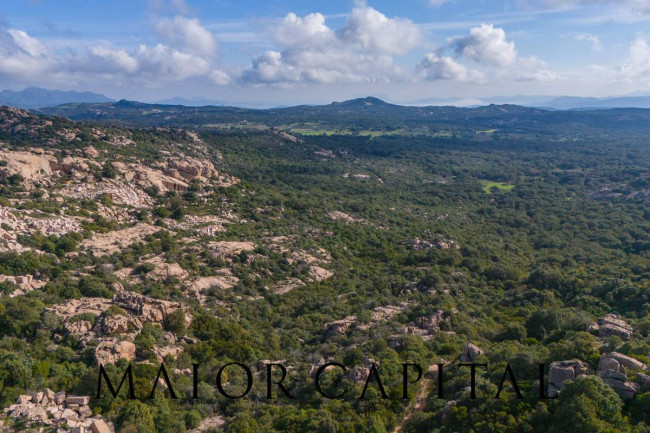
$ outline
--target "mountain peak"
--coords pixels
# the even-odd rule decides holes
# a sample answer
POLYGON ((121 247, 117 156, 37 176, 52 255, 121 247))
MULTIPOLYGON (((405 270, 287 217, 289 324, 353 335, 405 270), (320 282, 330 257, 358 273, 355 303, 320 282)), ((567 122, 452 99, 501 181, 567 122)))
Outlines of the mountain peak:
POLYGON ((390 104, 378 98, 369 96, 368 97, 360 98, 353 99, 341 102, 335 102, 331 105, 339 105, 352 107, 386 106, 390 104))
POLYGON ((0 91, 0 105, 4 105, 27 109, 33 109, 59 105, 69 103, 87 103, 110 102, 113 100, 103 95, 85 91, 83 92, 73 91, 51 90, 33 86, 28 87, 21 91, 14 91, 8 90, 0 91))

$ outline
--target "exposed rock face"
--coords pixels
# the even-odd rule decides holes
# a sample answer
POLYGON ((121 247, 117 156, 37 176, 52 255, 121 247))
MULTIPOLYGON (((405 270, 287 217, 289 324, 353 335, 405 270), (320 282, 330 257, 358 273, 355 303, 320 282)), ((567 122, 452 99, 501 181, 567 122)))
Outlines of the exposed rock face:
POLYGON ((0 282, 8 282, 16 285, 18 287, 13 292, 9 294, 9 297, 14 297, 23 295, 34 290, 35 289, 43 287, 46 283, 46 281, 40 280, 34 280, 32 275, 16 276, 12 276, 0 275, 0 282))
POLYGON ((115 342, 113 341, 101 341, 95 350, 95 360, 98 365, 103 365, 115 363, 121 359, 125 359, 128 361, 134 360, 136 353, 136 347, 132 342, 128 341, 115 342))
POLYGON ((326 336, 329 337, 339 335, 345 335, 352 326, 356 321, 356 316, 348 316, 346 318, 332 322, 326 326, 327 328, 326 332, 326 336))
MULTIPOLYGON (((44 425, 53 427, 58 432, 85 433, 89 432, 100 433, 110 433, 114 431, 112 425, 108 423, 100 416, 92 417, 92 411, 88 405, 90 401, 90 396, 66 396, 65 392, 54 393, 51 389, 47 389, 42 392, 36 392, 30 395, 19 395, 17 403, 4 409, 4 415, 24 420, 30 426, 44 425)), ((2 431, 15 431, 7 429, 2 431)))
POLYGON ((356 219, 345 213, 338 211, 330 211, 329 213, 328 211, 328 216, 333 220, 341 220, 347 222, 353 222, 357 221, 356 219))
POLYGON ((162 173, 161 171, 135 164, 131 164, 130 167, 131 172, 124 173, 127 178, 127 181, 130 176, 142 186, 148 186, 152 185, 157 187, 163 191, 170 190, 179 192, 184 191, 188 188, 189 184, 184 181, 162 173))
POLYGON ((188 430, 187 433, 201 433, 207 431, 217 431, 221 430, 221 427, 227 422, 224 416, 218 415, 220 416, 214 416, 205 418, 197 428, 188 430))
POLYGON ((615 352, 602 354, 597 371, 603 371, 609 369, 625 373, 625 369, 638 370, 647 370, 647 366, 642 362, 628 356, 615 352))
MULTIPOLYGON (((641 362, 628 356, 615 352, 602 354, 597 371, 597 375, 602 378, 604 382, 610 386, 624 399, 632 398, 638 390, 639 386, 628 379, 627 370, 647 370, 647 366, 641 362)), ((643 381, 642 377, 639 378, 643 381)))
POLYGON ((334 273, 331 271, 316 265, 309 266, 309 272, 310 278, 314 281, 319 282, 328 279, 332 277, 334 273))
MULTIPOLYGON (((153 298, 133 292, 123 291, 116 293, 112 301, 115 304, 136 314, 139 319, 145 322, 161 323, 168 314, 180 309, 184 309, 182 304, 175 302, 161 300, 153 298)), ((191 323, 191 317, 186 315, 187 326, 191 323)))
POLYGON ((597 333, 599 337, 603 338, 614 335, 619 336, 622 340, 627 340, 632 336, 633 328, 624 321, 619 314, 610 313, 603 317, 598 319, 597 322, 590 324, 588 328, 588 332, 597 333))
POLYGON ((228 259, 240 254, 243 251, 253 251, 256 247, 254 243, 250 242, 224 241, 218 242, 210 242, 209 247, 215 257, 223 260, 228 259))
POLYGON ((578 360, 566 360, 564 361, 556 361, 551 363, 549 371, 549 378, 548 395, 553 396, 563 388, 566 381, 572 380, 592 373, 589 367, 585 362, 578 360))
POLYGON ((154 200, 141 190, 127 183, 118 180, 110 179, 105 179, 98 183, 82 183, 69 186, 59 192, 64 196, 76 199, 96 199, 102 196, 109 197, 115 204, 133 206, 131 207, 142 208, 151 206, 154 200))
POLYGON ((442 238, 443 237, 438 237, 437 239, 429 241, 423 240, 417 237, 411 241, 404 242, 408 245, 415 250, 421 251, 435 249, 459 249, 460 245, 456 241, 442 238))
POLYGON ((613 388, 622 399, 631 399, 635 395, 638 390, 638 386, 630 381, 626 375, 610 369, 598 373, 599 377, 601 377, 604 383, 613 388))
POLYGON ((480 355, 484 354, 483 350, 478 347, 472 343, 467 343, 464 348, 464 354, 460 357, 461 362, 470 362, 480 355))
POLYGON ((79 299, 74 299, 68 300, 60 304, 45 309, 45 311, 53 312, 62 318, 64 322, 75 316, 86 313, 88 313, 99 316, 111 306, 111 300, 104 298, 83 298, 79 299))
POLYGON ((125 334, 128 332, 129 318, 123 315, 117 315, 113 316, 103 316, 98 320, 93 329, 97 335, 103 335, 101 336, 116 334, 125 334))
POLYGON ((189 284, 189 289, 198 293, 203 290, 213 287, 223 290, 231 288, 240 280, 236 277, 231 275, 223 275, 225 276, 201 277, 197 278, 189 284))
POLYGON ((43 218, 40 213, 34 212, 21 211, 0 206, 0 222, 4 225, 0 230, 0 250, 18 251, 19 252, 29 250, 17 242, 17 235, 29 235, 37 233, 48 236, 51 235, 59 236, 71 232, 77 232, 81 231, 81 226, 78 218, 64 215, 60 215, 56 217, 47 217, 43 218))
POLYGON ((84 156, 85 156, 88 158, 97 158, 99 155, 99 153, 94 146, 89 146, 83 149, 84 156))
POLYGON ((218 175, 218 173, 211 162, 206 160, 200 160, 186 156, 181 157, 168 158, 168 169, 172 170, 176 170, 179 175, 186 180, 192 180, 196 178, 209 179, 218 175))
POLYGON ((86 248, 91 254, 98 257, 115 253, 128 246, 133 243, 140 242, 147 236, 159 231, 159 228, 143 223, 134 226, 121 230, 114 231, 106 233, 95 234, 92 238, 85 240, 81 245, 82 248, 86 248))
POLYGON ((416 335, 420 336, 425 341, 430 339, 441 330, 440 326, 443 322, 448 323, 450 322, 450 316, 442 310, 438 310, 434 314, 417 318, 415 321, 406 326, 405 330, 405 334, 416 335))
POLYGON ((172 277, 180 279, 178 280, 183 280, 187 279, 189 275, 187 271, 182 268, 176 263, 167 263, 163 261, 159 256, 154 259, 146 261, 152 264, 156 267, 153 270, 147 273, 147 278, 157 281, 162 281, 166 280, 172 277))
POLYGON ((305 283, 297 278, 291 277, 284 280, 278 282, 271 287, 266 287, 266 289, 271 291, 276 294, 283 294, 288 292, 294 289, 305 285, 305 283))
POLYGON ((0 160, 6 161, 7 166, 0 168, 0 179, 4 179, 14 174, 18 174, 27 180, 37 180, 51 176, 53 172, 52 167, 57 165, 55 157, 48 155, 37 155, 33 153, 20 151, 9 151, 3 150, 0 154, 0 160))
POLYGON ((158 362, 163 362, 166 357, 170 356, 175 359, 183 350, 182 346, 169 345, 171 346, 159 347, 154 347, 153 351, 155 354, 158 362))

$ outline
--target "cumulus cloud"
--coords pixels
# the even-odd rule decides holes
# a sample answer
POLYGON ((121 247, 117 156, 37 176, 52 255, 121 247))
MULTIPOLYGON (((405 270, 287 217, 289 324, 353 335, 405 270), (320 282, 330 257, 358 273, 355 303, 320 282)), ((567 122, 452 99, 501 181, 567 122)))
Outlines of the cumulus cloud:
MULTIPOLYGON (((470 60, 489 69, 482 74, 496 78, 509 79, 527 81, 549 81, 559 78, 555 72, 549 70, 545 62, 533 56, 527 57, 520 57, 513 42, 508 40, 505 31, 501 28, 486 24, 472 28, 467 36, 459 36, 448 39, 447 44, 441 51, 448 49, 453 51, 457 57, 470 60)), ((475 74, 468 74, 466 80, 478 76, 475 74)), ((446 60, 447 68, 452 68, 448 60, 446 60)), ((439 57, 438 63, 442 62, 443 57, 439 57)), ((457 65, 453 70, 460 71, 457 65)), ((427 63, 426 57, 422 62, 427 63)))
POLYGON ((45 71, 51 67, 53 61, 50 57, 46 48, 43 44, 23 31, 15 29, 0 27, 0 75, 31 76, 36 75, 45 71))
POLYGON ((434 53, 429 53, 418 63, 418 69, 422 72, 425 79, 430 80, 446 80, 466 82, 479 82, 485 78, 481 72, 474 70, 470 70, 464 65, 457 62, 453 58, 446 56, 440 56, 434 53))
POLYGON ((403 71, 394 64, 393 56, 406 54, 419 43, 420 35, 418 27, 409 20, 398 18, 389 18, 380 12, 364 4, 360 4, 351 11, 347 18, 344 27, 336 31, 327 26, 324 16, 318 12, 301 17, 291 13, 268 31, 271 40, 278 45, 280 49, 268 51, 253 58, 251 65, 243 73, 241 78, 244 83, 283 85, 306 82, 319 83, 378 81, 386 82, 404 75, 403 71))
POLYGON ((24 31, 0 27, 0 77, 19 79, 32 77, 36 79, 47 73, 49 78, 58 77, 73 77, 90 81, 93 76, 109 77, 152 85, 198 77, 203 78, 217 85, 224 85, 231 81, 229 75, 220 69, 215 59, 217 45, 213 35, 202 26, 198 20, 178 16, 173 19, 162 19, 155 24, 155 31, 166 44, 142 45, 128 49, 102 45, 91 46, 81 52, 70 51, 63 53, 55 53, 38 40, 30 36, 24 31))
POLYGON ((629 49, 628 54, 625 60, 619 64, 612 67, 597 65, 593 67, 596 72, 608 79, 615 82, 634 82, 643 81, 647 83, 650 79, 650 46, 645 38, 639 36, 631 45, 629 49))
POLYGON ((496 66, 508 66, 514 63, 517 58, 517 53, 514 42, 507 41, 505 31, 500 28, 496 28, 492 25, 482 24, 483 25, 471 29, 469 35, 464 37, 456 37, 451 40, 451 46, 457 54, 470 58, 476 62, 496 66))
POLYGON ((602 45, 598 37, 594 35, 587 33, 580 33, 574 36, 574 40, 579 41, 583 41, 591 43, 591 49, 598 52, 602 51, 602 45))
POLYGON ((161 19, 155 25, 156 31, 160 37, 177 49, 185 50, 209 56, 215 54, 217 44, 212 34, 202 26, 199 20, 195 18, 189 18, 181 16, 177 16, 172 19, 161 19))
POLYGON ((353 9, 347 20, 344 28, 339 33, 340 39, 352 43, 358 43, 366 50, 371 53, 388 54, 404 54, 408 52, 419 42, 420 34, 418 27, 409 20, 400 18, 389 19, 385 15, 371 7, 364 6, 353 9))
POLYGON ((280 45, 289 47, 299 45, 309 44, 319 46, 335 43, 336 39, 334 32, 325 24, 325 17, 320 13, 313 13, 300 18, 295 13, 290 13, 277 25, 272 27, 269 32, 273 40, 280 45))

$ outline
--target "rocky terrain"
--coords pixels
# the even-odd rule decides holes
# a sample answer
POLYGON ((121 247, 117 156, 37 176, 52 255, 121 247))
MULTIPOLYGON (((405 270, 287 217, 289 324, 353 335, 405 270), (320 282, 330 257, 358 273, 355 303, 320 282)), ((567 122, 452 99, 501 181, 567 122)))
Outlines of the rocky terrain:
MULTIPOLYGON (((193 119, 195 130, 176 123, 172 112, 163 127, 146 124, 161 113, 138 111, 137 126, 120 121, 78 122, 0 107, 0 382, 3 431, 152 433, 285 431, 442 433, 499 431, 541 433, 565 419, 598 421, 585 431, 643 432, 646 421, 642 409, 650 397, 650 312, 647 277, 649 211, 624 188, 646 189, 645 147, 628 134, 625 143, 587 140, 578 134, 558 138, 556 129, 529 124, 508 134, 490 133, 489 146, 462 138, 476 136, 470 125, 430 123, 428 135, 400 135, 396 129, 366 136, 367 125, 346 125, 346 134, 289 134, 300 125, 263 125, 238 119, 215 126, 193 119), (117 396, 94 397, 100 365, 115 386, 131 365, 136 399, 128 399, 125 384, 117 396), (295 399, 284 398, 277 387, 268 399, 266 363, 287 365, 286 389, 295 399), (315 392, 315 373, 325 361, 346 365, 345 373, 333 367, 322 374, 325 391, 343 396, 332 400, 315 392), (501 397, 494 398, 506 364, 513 368, 525 398, 519 401, 507 377, 501 397), (404 363, 421 365, 423 377, 402 394, 404 363), (548 368, 544 389, 557 400, 537 401, 539 362, 548 368), (471 398, 470 373, 461 363, 488 364, 476 377, 477 399, 471 398), (221 366, 235 362, 250 367, 253 385, 246 390, 247 376, 232 365, 219 373, 221 366), (383 399, 377 380, 368 376, 374 365, 389 398, 383 399), (151 389, 162 362, 169 377, 151 389), (437 389, 438 364, 445 370, 443 388, 437 389), (223 390, 247 394, 240 399, 227 399, 223 390), (616 184, 606 196, 591 193, 616 184), (194 398, 194 364, 199 364, 194 398), (215 385, 220 374, 224 390, 215 385)), ((497 129, 520 122, 499 113, 497 129)), ((350 107, 335 115, 343 119, 356 108, 350 107)), ((277 386, 280 369, 270 372, 277 386)))
POLYGON ((93 416, 92 411, 88 405, 90 401, 90 396, 79 396, 67 395, 62 391, 56 393, 48 388, 43 391, 35 392, 30 395, 20 395, 16 403, 4 409, 4 413, 10 421, 0 421, 3 431, 12 432, 22 431, 22 428, 12 424, 12 421, 20 420, 25 422, 27 427, 38 426, 53 426, 57 432, 82 433, 114 433, 113 424, 104 420, 102 416, 93 416))

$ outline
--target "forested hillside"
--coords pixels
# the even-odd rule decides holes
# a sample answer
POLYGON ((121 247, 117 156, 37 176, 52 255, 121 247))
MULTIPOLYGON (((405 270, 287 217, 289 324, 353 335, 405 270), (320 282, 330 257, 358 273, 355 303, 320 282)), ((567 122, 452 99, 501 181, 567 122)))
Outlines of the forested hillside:
MULTIPOLYGON (((650 223, 650 152, 647 110, 547 111, 507 105, 464 109, 445 107, 398 107, 370 98, 325 106, 256 111, 224 107, 186 108, 142 105, 128 102, 72 105, 45 110, 52 117, 4 107, 0 111, 0 397, 5 408, 42 389, 92 396, 88 408, 113 424, 115 432, 635 432, 650 431, 650 376, 644 374, 650 361, 649 241, 650 223), (249 366, 254 378, 252 390, 242 399, 226 398, 216 386, 219 369, 231 361, 249 366), (126 383, 115 399, 105 389, 102 398, 95 398, 100 363, 117 385, 129 364, 133 366, 136 400, 129 400, 126 383), (266 362, 286 365, 288 398, 275 387, 272 400, 266 397, 266 362), (402 395, 402 363, 421 365, 426 376, 402 395), (161 380, 153 399, 147 399, 162 361, 179 398, 173 399, 161 380), (327 362, 343 363, 347 370, 329 369, 320 380, 328 399, 316 391, 314 384, 316 369, 327 362), (495 398, 508 363, 516 379, 521 400, 507 375, 500 397, 495 398), (476 399, 471 398, 469 362, 488 365, 476 369, 476 399), (539 364, 544 364, 545 393, 558 399, 540 399, 539 364), (374 364, 387 395, 385 399, 375 378, 366 383, 374 364), (198 399, 193 399, 194 364, 198 362, 198 399), (444 366, 443 390, 438 389, 438 363, 444 366)), ((54 415, 32 416, 43 396, 6 412, 4 430, 71 428, 76 421, 56 425, 54 415)), ((246 374, 232 366, 222 379, 230 396, 245 392, 246 374)))

